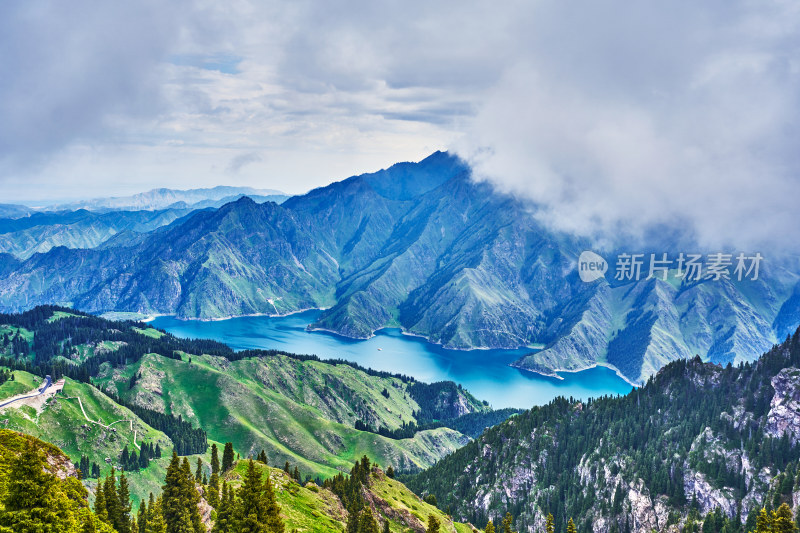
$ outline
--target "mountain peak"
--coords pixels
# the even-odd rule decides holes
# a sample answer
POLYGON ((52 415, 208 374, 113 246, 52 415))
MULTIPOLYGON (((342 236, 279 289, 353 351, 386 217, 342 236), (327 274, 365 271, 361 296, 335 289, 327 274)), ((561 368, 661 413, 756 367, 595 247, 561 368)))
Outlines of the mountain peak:
POLYGON ((395 200, 409 200, 431 191, 456 176, 469 172, 469 167, 463 160, 447 152, 437 151, 417 163, 404 162, 393 165, 389 168, 375 173, 360 176, 379 194, 387 198, 395 200))

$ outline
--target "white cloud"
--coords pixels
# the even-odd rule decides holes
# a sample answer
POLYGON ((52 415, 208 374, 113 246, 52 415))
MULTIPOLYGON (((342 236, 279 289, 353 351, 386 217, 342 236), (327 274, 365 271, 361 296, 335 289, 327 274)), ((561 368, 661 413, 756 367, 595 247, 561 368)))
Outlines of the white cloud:
POLYGON ((234 183, 299 192, 349 175, 423 157, 449 145, 474 163, 480 176, 539 203, 537 215, 554 227, 601 238, 645 231, 652 225, 681 223, 705 245, 800 244, 792 214, 798 193, 799 8, 790 1, 714 0, 702 3, 604 0, 583 4, 544 0, 495 3, 409 0, 402 3, 296 1, 215 3, 197 0, 178 3, 146 2, 126 7, 88 3, 5 3, 0 8, 0 166, 3 201, 81 194, 89 183, 97 194, 125 194, 157 186, 187 187, 234 183))
POLYGON ((606 0, 576 12, 574 4, 541 1, 535 24, 528 29, 534 36, 489 95, 457 151, 475 164, 478 176, 496 183, 500 188, 530 197, 538 204, 537 216, 553 227, 606 240, 640 236, 654 226, 681 227, 704 246, 799 246, 793 205, 800 196, 800 178, 796 142, 800 135, 800 70, 798 60, 798 11, 795 4, 776 2, 731 2, 710 4, 689 2, 637 2, 634 12, 625 11, 628 3, 606 0))

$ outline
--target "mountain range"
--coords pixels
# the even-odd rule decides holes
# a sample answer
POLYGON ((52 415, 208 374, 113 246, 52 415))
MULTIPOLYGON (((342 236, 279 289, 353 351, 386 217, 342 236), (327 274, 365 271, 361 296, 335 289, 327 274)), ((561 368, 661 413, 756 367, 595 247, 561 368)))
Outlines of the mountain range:
POLYGON ((159 210, 169 208, 198 208, 220 206, 219 202, 226 203, 243 196, 248 196, 271 200, 279 203, 289 197, 282 192, 270 189, 258 189, 250 187, 216 186, 217 187, 180 190, 176 189, 160 188, 128 196, 114 197, 104 197, 65 203, 57 203, 40 209, 44 211, 55 212, 72 211, 84 209, 97 212, 121 211, 159 210))
POLYGON ((127 197, 99 198, 93 200, 54 205, 43 208, 33 208, 10 204, 0 204, 0 253, 8 253, 19 259, 26 259, 35 253, 44 253, 57 246, 72 248, 89 249, 102 246, 113 247, 121 246, 141 239, 142 235, 169 224, 196 210, 216 208, 246 196, 259 203, 269 201, 281 203, 289 197, 278 191, 238 187, 221 186, 208 189, 176 190, 163 188, 127 197))
POLYGON ((153 231, 104 241, 101 246, 69 249, 60 246, 26 257, 0 253, 0 311, 18 311, 40 304, 69 305, 88 312, 124 311, 151 314, 173 314, 186 319, 213 319, 252 314, 284 314, 311 308, 326 309, 310 327, 364 339, 383 327, 397 327, 453 349, 532 347, 531 354, 514 363, 517 367, 550 375, 601 365, 610 366, 631 383, 641 384, 669 361, 696 355, 717 363, 752 361, 800 324, 800 260, 795 256, 771 257, 762 263, 758 281, 706 280, 692 283, 655 279, 621 282, 605 278, 592 283, 582 283, 575 268, 580 253, 592 247, 590 241, 554 231, 531 214, 537 208, 528 202, 496 191, 491 185, 474 179, 468 164, 453 156, 439 151, 419 163, 400 163, 380 172, 355 176, 279 203, 257 203, 245 196, 219 207, 195 211, 153 231))

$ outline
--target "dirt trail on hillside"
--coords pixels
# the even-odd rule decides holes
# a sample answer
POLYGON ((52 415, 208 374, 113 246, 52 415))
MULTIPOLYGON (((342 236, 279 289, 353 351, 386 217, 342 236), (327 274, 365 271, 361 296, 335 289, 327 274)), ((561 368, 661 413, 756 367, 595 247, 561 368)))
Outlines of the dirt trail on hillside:
POLYGON ((112 424, 105 424, 99 420, 93 420, 89 418, 84 408, 81 398, 78 395, 73 397, 64 397, 65 400, 77 399, 79 403, 80 408, 86 420, 91 423, 98 425, 106 429, 111 429, 111 426, 121 422, 129 422, 130 426, 130 429, 133 433, 133 444, 137 449, 141 449, 136 440, 137 438, 137 430, 133 428, 133 420, 129 419, 121 419, 111 423, 112 424))

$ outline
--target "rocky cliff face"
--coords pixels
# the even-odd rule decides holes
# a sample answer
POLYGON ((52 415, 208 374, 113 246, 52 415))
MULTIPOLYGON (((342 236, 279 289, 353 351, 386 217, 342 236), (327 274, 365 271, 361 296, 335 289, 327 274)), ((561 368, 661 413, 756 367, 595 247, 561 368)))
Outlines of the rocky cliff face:
POLYGON ((770 405, 770 409, 767 415, 765 428, 768 434, 778 438, 786 434, 790 437, 792 444, 796 444, 800 439, 800 368, 785 368, 779 374, 772 378, 771 382, 774 392, 770 405))

